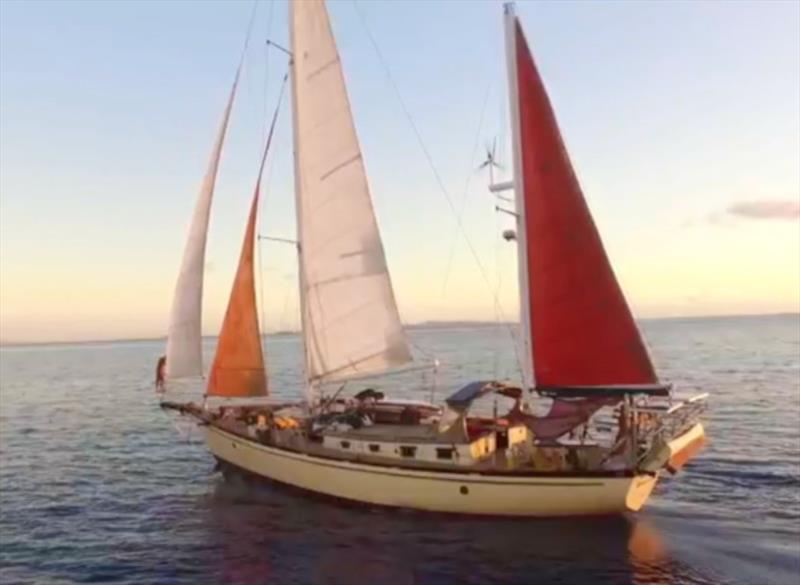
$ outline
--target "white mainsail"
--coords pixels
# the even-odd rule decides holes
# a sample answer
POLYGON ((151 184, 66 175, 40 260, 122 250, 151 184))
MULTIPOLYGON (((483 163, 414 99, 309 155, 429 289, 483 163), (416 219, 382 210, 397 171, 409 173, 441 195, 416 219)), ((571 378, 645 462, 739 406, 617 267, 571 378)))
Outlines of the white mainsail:
POLYGON ((410 362, 411 356, 396 304, 370 196, 365 170, 352 116, 338 53, 324 2, 320 0, 304 0, 291 3, 290 28, 292 37, 296 204, 300 250, 300 283, 307 375, 309 382, 336 380, 369 373, 378 373, 410 362))
POLYGON ((202 300, 206 242, 211 207, 221 153, 239 77, 239 71, 237 70, 198 198, 191 223, 173 299, 167 340, 166 359, 167 377, 171 379, 203 375, 202 355, 202 300))

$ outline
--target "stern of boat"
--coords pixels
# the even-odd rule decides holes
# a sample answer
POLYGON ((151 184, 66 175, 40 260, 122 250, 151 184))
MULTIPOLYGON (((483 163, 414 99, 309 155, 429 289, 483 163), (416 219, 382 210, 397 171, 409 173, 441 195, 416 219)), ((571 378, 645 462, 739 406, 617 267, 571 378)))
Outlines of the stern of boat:
POLYGON ((666 464, 666 469, 672 473, 676 473, 692 458, 702 449, 707 442, 707 439, 703 425, 699 421, 685 432, 667 443, 669 454, 666 464))
POLYGON ((642 508, 649 498, 658 480, 658 473, 650 473, 633 476, 625 498, 625 506, 629 511, 638 512, 642 508))
POLYGON ((641 437, 648 448, 637 464, 637 471, 654 477, 664 469, 673 474, 678 471, 703 448, 707 441, 705 429, 699 419, 706 407, 707 395, 703 394, 671 407, 658 418, 658 425, 647 435, 641 437))

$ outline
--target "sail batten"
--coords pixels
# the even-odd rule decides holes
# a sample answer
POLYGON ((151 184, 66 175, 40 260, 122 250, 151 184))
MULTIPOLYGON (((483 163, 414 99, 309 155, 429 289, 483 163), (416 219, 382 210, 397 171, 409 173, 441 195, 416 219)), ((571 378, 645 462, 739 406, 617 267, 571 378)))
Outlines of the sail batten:
POLYGON ((299 275, 307 378, 309 382, 339 379, 392 369, 411 361, 411 355, 399 317, 371 199, 362 155, 356 134, 340 60, 324 2, 320 0, 292 1, 290 17, 292 37, 296 199, 300 248, 299 275))
POLYGON ((167 378, 173 379, 203 375, 202 353, 202 300, 206 242, 211 208, 219 164, 238 83, 241 68, 241 64, 233 82, 193 214, 172 303, 167 339, 166 358, 167 378))
POLYGON ((518 112, 519 160, 521 164, 521 196, 517 199, 524 205, 525 263, 521 271, 526 281, 528 312, 533 369, 537 387, 594 387, 656 384, 658 380, 644 344, 607 256, 563 142, 552 107, 518 20, 514 19, 513 35, 516 96, 518 112))

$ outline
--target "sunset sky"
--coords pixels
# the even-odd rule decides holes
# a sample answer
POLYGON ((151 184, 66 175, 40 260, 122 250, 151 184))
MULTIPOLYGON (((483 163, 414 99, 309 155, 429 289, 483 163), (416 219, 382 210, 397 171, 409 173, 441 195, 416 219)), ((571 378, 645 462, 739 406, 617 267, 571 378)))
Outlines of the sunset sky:
MULTIPOLYGON (((800 311, 800 2, 623 2, 519 2, 518 13, 551 96, 567 146, 618 277, 637 318, 800 311)), ((49 341, 163 336, 168 312, 190 216, 242 45, 253 2, 4 2, 0 2, 0 341, 49 341)), ((358 2, 329 2, 393 283, 404 321, 517 318, 515 246, 499 237, 512 218, 495 212, 485 173, 477 171, 487 144, 496 139, 505 179, 510 166, 501 4, 493 2, 358 2), (455 208, 463 211, 463 234, 364 27, 372 33, 455 208), (465 237, 479 254, 482 271, 470 252, 465 237)), ((284 54, 265 48, 265 38, 287 45, 286 3, 260 1, 219 176, 207 252, 204 333, 216 335, 225 308, 243 232, 265 126, 287 66, 284 54)), ((268 171, 260 224, 261 234, 294 237, 290 110, 284 107, 268 171)), ((297 327, 296 259, 291 245, 260 244, 265 318, 268 331, 297 327)))

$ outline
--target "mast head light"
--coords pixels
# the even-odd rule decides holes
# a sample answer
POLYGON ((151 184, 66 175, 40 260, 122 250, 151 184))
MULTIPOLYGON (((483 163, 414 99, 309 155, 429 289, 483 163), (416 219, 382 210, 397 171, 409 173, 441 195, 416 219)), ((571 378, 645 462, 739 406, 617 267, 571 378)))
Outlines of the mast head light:
POLYGON ((516 241, 517 237, 516 235, 516 231, 512 229, 507 229, 503 231, 502 236, 506 241, 516 241))

